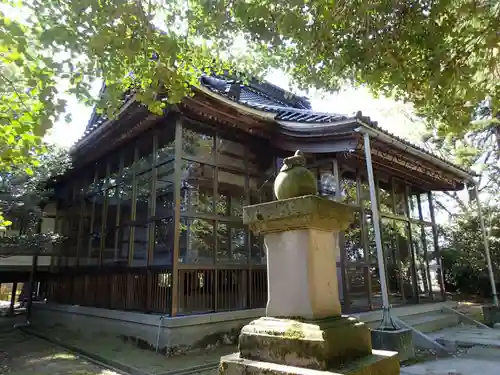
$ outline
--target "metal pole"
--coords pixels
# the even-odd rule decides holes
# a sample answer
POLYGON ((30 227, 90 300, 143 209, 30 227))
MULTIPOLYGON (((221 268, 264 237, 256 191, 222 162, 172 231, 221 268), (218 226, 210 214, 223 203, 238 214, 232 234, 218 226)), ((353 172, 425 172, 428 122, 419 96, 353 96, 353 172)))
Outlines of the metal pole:
POLYGON ((374 228, 375 239, 379 272, 382 296, 383 308, 383 317, 379 329, 384 330, 397 330, 399 328, 392 319, 390 312, 390 306, 386 280, 386 275, 382 245, 381 235, 380 220, 377 201, 377 196, 375 188, 375 183, 371 155, 371 150, 369 133, 363 133, 366 163, 368 178, 370 194, 372 214, 372 220, 374 228))
POLYGON ((475 194, 476 198, 478 215, 481 227, 482 234, 487 263, 489 275, 493 298, 493 304, 498 307, 499 306, 497 293, 492 264, 490 254, 488 237, 486 232, 483 215, 482 214, 481 204, 479 198, 479 192, 478 188, 476 184, 474 184, 475 194))

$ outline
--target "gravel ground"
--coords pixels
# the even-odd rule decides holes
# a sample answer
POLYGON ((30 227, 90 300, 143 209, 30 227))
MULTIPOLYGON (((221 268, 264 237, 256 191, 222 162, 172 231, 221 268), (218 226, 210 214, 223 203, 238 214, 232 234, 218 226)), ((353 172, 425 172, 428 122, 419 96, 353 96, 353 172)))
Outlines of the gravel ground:
MULTIPOLYGON (((190 368, 218 363, 221 356, 237 351, 237 346, 224 346, 211 349, 197 351, 186 355, 179 355, 168 357, 162 354, 156 354, 153 350, 140 348, 130 342, 126 342, 122 339, 110 334, 100 333, 88 333, 78 330, 74 330, 61 325, 49 327, 39 327, 33 328, 33 331, 44 336, 82 350, 88 353, 92 353, 106 359, 118 362, 126 366, 135 368, 150 374, 159 375, 169 372, 181 371, 185 371, 190 368)), ((199 375, 208 375, 208 371, 199 375)))
POLYGON ((118 375, 117 373, 107 370, 67 352, 56 346, 12 328, 12 325, 3 324, 0 328, 0 374, 19 375, 118 375))

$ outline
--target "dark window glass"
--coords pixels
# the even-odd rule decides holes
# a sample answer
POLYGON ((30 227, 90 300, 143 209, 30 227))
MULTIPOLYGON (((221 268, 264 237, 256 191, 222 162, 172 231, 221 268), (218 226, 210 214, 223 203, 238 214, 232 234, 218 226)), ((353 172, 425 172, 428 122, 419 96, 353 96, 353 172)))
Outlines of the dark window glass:
POLYGON ((109 165, 109 173, 108 186, 116 186, 118 183, 119 178, 120 174, 120 167, 121 157, 120 152, 116 152, 118 153, 114 153, 110 156, 109 165))
POLYGON ((155 217, 163 217, 171 215, 174 205, 174 162, 168 162, 157 167, 156 199, 156 210, 155 217))
POLYGON ((212 221, 200 219, 183 218, 181 219, 180 236, 180 262, 190 264, 212 264, 214 261, 214 253, 215 249, 214 238, 214 224, 212 221))
POLYGON ((66 242, 68 261, 68 266, 72 266, 76 265, 77 259, 77 252, 78 234, 80 214, 80 205, 75 205, 67 208, 67 221, 66 225, 67 229, 65 234, 67 235, 66 242))
POLYGON ((419 220, 419 208, 418 204, 417 195, 411 195, 410 194, 409 199, 410 217, 414 219, 419 220))
POLYGON ((80 246, 78 259, 79 265, 85 266, 84 265, 89 265, 90 253, 90 237, 91 235, 87 233, 81 237, 80 238, 80 246))
POLYGON ((132 206, 133 202, 132 191, 132 178, 128 178, 121 181, 119 186, 120 204, 120 222, 119 220, 120 225, 125 224, 130 222, 131 218, 132 206))
POLYGON ((114 228, 117 224, 117 214, 119 205, 118 188, 116 187, 112 187, 106 191, 106 197, 107 201, 106 208, 106 213, 105 228, 108 229, 114 228))
POLYGON ((136 143, 132 142, 130 143, 125 145, 122 152, 123 152, 123 167, 121 171, 121 178, 124 179, 131 178, 132 172, 132 167, 134 163, 135 151, 135 144, 136 143))
POLYGON ((415 224, 411 223, 411 230, 415 257, 416 279, 417 283, 416 288, 421 297, 427 297, 431 292, 431 280, 429 280, 429 275, 427 266, 428 258, 427 252, 428 248, 427 240, 425 234, 425 227, 421 224, 415 224))
POLYGON ((117 262, 123 264, 127 264, 129 255, 130 230, 130 227, 126 226, 118 228, 118 234, 117 232, 118 240, 118 245, 117 262))
POLYGON ((265 154, 261 150, 257 150, 250 150, 247 154, 247 169, 249 173, 258 176, 262 175, 262 171, 266 171, 268 172, 273 175, 275 170, 279 171, 282 165, 283 159, 280 158, 274 159, 271 155, 265 154))
POLYGON ((96 192, 100 192, 104 191, 107 187, 107 160, 104 158, 97 163, 97 172, 95 190, 96 192))
POLYGON ((79 194, 83 196, 83 195, 87 195, 90 194, 91 190, 91 184, 93 183, 94 179, 95 172, 94 169, 86 169, 80 174, 82 175, 81 186, 80 184, 79 194))
POLYGON ((263 237, 255 235, 254 233, 250 231, 251 251, 251 263, 254 264, 266 264, 266 257, 264 249, 263 237))
POLYGON ((151 264, 156 265, 168 265, 172 264, 172 258, 174 242, 174 227, 173 218, 169 217, 158 221, 155 224, 155 235, 154 250, 153 259, 151 264))
POLYGON ((182 148, 185 155, 188 156, 193 157, 200 161, 213 164, 214 160, 214 136, 209 133, 204 133, 193 131, 188 128, 184 128, 182 134, 182 148))
POLYGON ((152 173, 154 173, 150 170, 136 176, 136 194, 137 194, 135 202, 136 206, 136 221, 144 221, 148 219, 149 215, 149 210, 152 188, 152 173))
POLYGON ((355 179, 348 175, 344 174, 341 178, 341 194, 342 200, 344 203, 355 204, 357 203, 357 190, 356 183, 355 179))
POLYGON ((347 287, 349 295, 349 299, 351 303, 349 310, 354 311, 361 311, 369 309, 368 295, 370 294, 368 281, 370 276, 368 267, 346 267, 346 277, 347 287))
POLYGON ((219 222, 217 230, 218 241, 217 260, 218 263, 225 263, 246 264, 248 260, 248 248, 246 245, 246 229, 239 227, 233 227, 229 224, 219 222))
POLYGON ((90 174, 89 172, 89 180, 88 178, 89 183, 87 191, 87 195, 95 194, 99 189, 99 185, 96 174, 97 164, 93 164, 95 165, 92 165, 92 170, 90 174))
POLYGON ((91 246, 89 255, 88 264, 91 265, 97 265, 99 262, 100 253, 101 233, 93 233, 91 237, 91 242, 90 246, 91 246))
POLYGON ((347 231, 345 231, 345 240, 344 244, 345 254, 345 258, 347 262, 360 262, 364 261, 365 257, 365 253, 363 245, 362 234, 360 223, 360 213, 356 211, 354 218, 347 231))
POLYGON ((420 202, 422 214, 422 220, 431 222, 430 207, 428 197, 428 195, 426 194, 420 194, 420 202))
POLYGON ((105 236, 104 241, 104 245, 102 259, 102 263, 109 263, 114 262, 116 257, 117 241, 117 233, 118 229, 114 228, 109 228, 111 229, 106 230, 103 235, 105 236))
POLYGON ((271 201, 274 199, 273 184, 274 179, 270 177, 264 177, 270 175, 266 174, 262 177, 249 176, 249 184, 250 204, 257 204, 271 201))
POLYGON ((366 209, 371 209, 371 201, 370 190, 368 182, 367 182, 365 177, 363 176, 361 179, 359 190, 359 195, 358 199, 361 206, 366 209))
POLYGON ((392 186, 391 181, 385 181, 379 180, 379 200, 380 210, 381 212, 392 213, 393 211, 392 188, 392 186))
MULTIPOLYGON (((381 221, 381 232, 383 252, 384 253, 388 287, 392 304, 396 304, 401 302, 400 298, 402 287, 400 282, 401 278, 399 263, 397 229, 394 220, 384 218, 381 221)), ((376 265, 377 273, 380 274, 378 271, 378 264, 376 265)))
POLYGON ((429 271, 431 279, 431 286, 433 293, 441 293, 440 286, 440 270, 438 260, 438 253, 435 251, 433 231, 432 232, 432 227, 426 225, 425 230, 425 234, 427 249, 427 256, 429 267, 429 271))
POLYGON ((321 196, 332 200, 336 200, 336 180, 334 175, 332 171, 332 166, 333 165, 329 164, 318 168, 318 191, 321 196))
POLYGON ((367 241, 368 257, 369 261, 373 264, 376 264, 378 259, 377 254, 375 238, 375 230, 373 224, 373 220, 371 214, 365 214, 365 223, 367 235, 367 241))
POLYGON ((104 193, 99 192, 91 198, 91 202, 92 201, 94 206, 93 210, 92 233, 100 233, 101 231, 102 222, 103 218, 103 209, 104 205, 105 197, 104 193))
POLYGON ((157 136, 158 140, 157 153, 157 163, 161 163, 170 159, 175 156, 175 124, 167 124, 157 131, 157 136))
POLYGON ((146 169, 150 168, 152 166, 153 156, 153 134, 150 130, 150 132, 145 133, 138 139, 136 144, 137 150, 137 155, 135 160, 134 167, 135 171, 139 173, 146 169))
POLYGON ((147 224, 142 225, 136 225, 134 235, 133 257, 132 264, 134 266, 143 266, 147 265, 148 246, 149 232, 149 228, 147 224))
POLYGON ((79 255, 79 260, 80 264, 86 264, 89 252, 89 236, 91 229, 92 202, 88 198, 84 198, 82 206, 81 229, 79 241, 80 242, 79 255))
POLYGON ((115 229, 117 225, 117 217, 119 209, 118 187, 112 187, 106 191, 106 208, 105 227, 103 235, 104 237, 104 245, 102 259, 103 259, 103 263, 107 263, 113 261, 115 257, 115 251, 116 247, 115 243, 116 237, 116 233, 115 229))
POLYGON ((213 212, 213 197, 214 175, 214 167, 204 164, 182 160, 181 179, 181 211, 191 211, 204 213, 213 212))
POLYGON ((242 217, 242 209, 245 204, 246 199, 245 197, 246 187, 245 176, 233 173, 219 169, 218 174, 218 191, 217 214, 225 216, 242 217))
POLYGON ((407 216, 406 210, 405 193, 405 186, 399 182, 395 182, 394 185, 395 208, 395 213, 396 215, 407 216))
POLYGON ((219 137, 218 136, 217 143, 217 164, 227 169, 239 171, 246 171, 245 158, 246 148, 243 144, 219 137))

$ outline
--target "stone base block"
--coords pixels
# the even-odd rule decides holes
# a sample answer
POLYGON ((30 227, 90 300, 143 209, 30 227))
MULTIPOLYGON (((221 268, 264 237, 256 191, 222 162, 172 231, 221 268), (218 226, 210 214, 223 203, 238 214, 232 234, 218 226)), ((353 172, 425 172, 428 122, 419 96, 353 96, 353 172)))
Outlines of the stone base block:
POLYGON ((273 363, 319 370, 327 370, 331 368, 338 368, 358 359, 371 355, 372 351, 370 332, 366 325, 352 317, 340 317, 311 322, 304 322, 286 319, 279 319, 266 317, 258 319, 243 327, 239 339, 239 350, 241 358, 263 362, 273 363))
POLYGON ((372 329, 371 331, 372 345, 374 349, 384 350, 397 352, 401 362, 415 357, 415 352, 412 337, 412 332, 410 329, 406 329, 392 330, 394 331, 372 329))
POLYGON ((342 368, 332 369, 324 371, 267 362, 256 361, 243 358, 237 353, 222 357, 219 369, 219 375, 282 375, 398 375, 400 372, 399 360, 396 352, 389 352, 373 350, 372 354, 359 359, 342 368))
POLYGON ((484 324, 485 324, 491 327, 496 323, 500 323, 500 307, 493 305, 484 305, 483 304, 482 309, 484 320, 484 324))

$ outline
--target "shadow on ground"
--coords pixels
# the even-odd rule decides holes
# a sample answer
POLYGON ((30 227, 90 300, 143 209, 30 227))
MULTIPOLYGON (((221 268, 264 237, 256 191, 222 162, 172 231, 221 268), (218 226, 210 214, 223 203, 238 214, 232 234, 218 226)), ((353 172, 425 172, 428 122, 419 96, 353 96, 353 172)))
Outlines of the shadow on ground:
POLYGON ((94 364, 80 358, 58 347, 13 328, 13 325, 20 319, 12 318, 1 318, 0 325, 0 374, 19 375, 115 375, 118 374, 104 369, 94 364))

